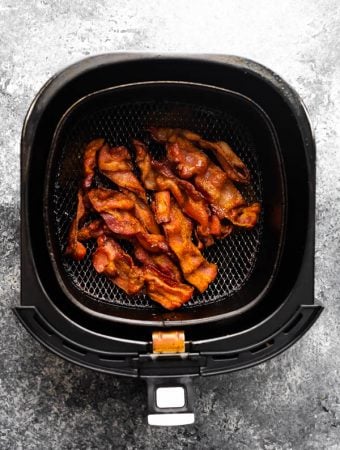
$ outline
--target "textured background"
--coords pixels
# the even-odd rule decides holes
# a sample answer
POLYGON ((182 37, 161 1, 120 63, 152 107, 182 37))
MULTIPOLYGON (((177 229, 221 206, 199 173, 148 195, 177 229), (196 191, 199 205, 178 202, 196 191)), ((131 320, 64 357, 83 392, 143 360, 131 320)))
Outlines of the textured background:
POLYGON ((1 183, 0 200, 0 255, 0 449, 94 449, 99 448, 158 449, 336 449, 340 448, 340 392, 339 379, 340 357, 340 280, 339 276, 340 198, 340 63, 340 3, 336 1, 231 1, 108 1, 69 0, 65 1, 0 0, 0 158, 1 183), (72 365, 50 354, 31 338, 15 320, 10 308, 19 304, 19 140, 24 115, 34 95, 44 82, 59 69, 85 56, 119 50, 211 52, 241 55, 257 60, 277 72, 297 89, 308 107, 315 130, 317 146, 317 183, 316 298, 327 308, 318 322, 300 342, 277 358, 254 368, 234 374, 200 380, 195 384, 197 420, 195 426, 172 429, 151 429, 145 425, 145 396, 143 383, 95 373, 72 365))

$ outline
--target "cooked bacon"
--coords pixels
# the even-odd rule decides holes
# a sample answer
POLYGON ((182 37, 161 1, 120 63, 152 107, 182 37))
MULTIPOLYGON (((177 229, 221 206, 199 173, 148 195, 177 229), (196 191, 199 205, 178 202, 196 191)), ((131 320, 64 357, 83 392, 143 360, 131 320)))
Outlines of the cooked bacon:
POLYGON ((111 238, 102 236, 97 239, 98 247, 93 256, 93 264, 97 272, 104 274, 109 277, 111 281, 130 295, 140 293, 145 283, 146 287, 146 291, 150 298, 159 303, 165 308, 171 310, 179 307, 190 299, 193 293, 193 288, 167 275, 156 268, 154 264, 150 264, 145 263, 141 268, 136 266, 130 256, 111 238))
POLYGON ((134 207, 134 201, 127 196, 123 193, 118 192, 111 189, 103 188, 95 188, 97 189, 92 189, 88 192, 87 196, 93 208, 97 211, 110 213, 110 212, 118 209, 121 210, 132 210, 134 207))
POLYGON ((216 165, 211 162, 204 174, 195 177, 195 185, 210 203, 211 207, 220 220, 226 218, 233 224, 240 227, 249 228, 253 228, 258 221, 259 215, 261 209, 258 202, 248 206, 243 197, 239 191, 225 173, 216 165))
POLYGON ((142 290, 144 283, 144 275, 142 270, 135 265, 130 255, 125 252, 114 239, 104 236, 100 236, 97 240, 98 247, 93 256, 93 265, 97 272, 107 275, 111 280, 115 284, 122 289, 128 294, 137 294, 142 290))
MULTIPOLYGON (((185 129, 150 128, 150 132, 156 141, 169 144, 168 152, 172 154, 173 160, 178 159, 176 162, 188 166, 195 166, 195 161, 203 160, 202 152, 197 152, 198 148, 207 149, 212 151, 223 169, 231 180, 242 183, 249 183, 250 179, 250 174, 248 169, 241 159, 236 155, 228 143, 223 141, 211 142, 202 138, 197 134, 185 129), (196 144, 196 146, 190 146, 187 141, 196 144), (185 163, 183 158, 186 159, 185 163)), ((196 169, 187 167, 182 170, 194 170, 196 169)), ((180 176, 186 178, 185 174, 180 176)), ((180 166, 179 171, 182 169, 180 166)))
POLYGON ((101 172, 113 182, 120 187, 124 188, 135 193, 146 202, 146 194, 144 189, 136 176, 133 172, 133 166, 131 161, 131 157, 126 147, 122 146, 110 148, 106 143, 100 150, 98 158, 98 167, 101 172))
POLYGON ((157 174, 151 165, 152 161, 150 154, 146 145, 140 141, 133 139, 133 143, 136 153, 136 163, 140 171, 140 173, 143 184, 147 190, 157 190, 157 174))
POLYGON ((121 146, 110 148, 102 138, 90 142, 85 149, 83 163, 83 191, 79 190, 76 215, 70 227, 66 252, 76 260, 84 259, 87 250, 81 242, 91 239, 97 239, 97 248, 93 255, 93 264, 97 272, 104 274, 114 283, 128 294, 136 294, 145 289, 150 298, 170 310, 180 307, 191 298, 195 287, 202 293, 217 276, 217 266, 204 258, 200 250, 213 244, 215 240, 226 236, 232 232, 234 225, 250 229, 257 223, 261 208, 258 202, 248 205, 233 182, 249 183, 250 176, 247 168, 225 141, 211 142, 188 130, 164 128, 150 128, 154 140, 166 144, 167 159, 161 162, 152 159, 145 144, 137 140, 133 140, 136 153, 136 162, 140 172, 142 183, 136 177, 130 155, 126 147, 121 146), (90 189, 93 183, 97 162, 99 170, 117 186, 119 191, 103 188, 90 189), (138 261, 136 266, 131 256, 122 249, 114 238, 127 240, 134 245, 134 258, 138 261), (79 229, 87 211, 98 213, 97 217, 79 229), (212 151, 221 166, 216 165, 202 149, 212 151), (150 208, 145 189, 153 191, 153 201, 150 208), (193 286, 183 283, 182 274, 185 280, 193 286), (166 233, 163 237, 159 224, 166 233))
POLYGON ((85 207, 83 195, 80 189, 77 195, 78 202, 77 200, 77 208, 75 217, 72 222, 70 228, 68 235, 68 239, 67 246, 65 252, 66 255, 70 255, 74 260, 80 261, 85 258, 86 254, 86 249, 84 245, 78 240, 78 233, 79 223, 84 217, 86 213, 86 209, 85 207))
POLYGON ((101 216, 105 222, 110 231, 120 236, 120 237, 129 239, 135 236, 141 245, 150 252, 169 252, 169 248, 164 236, 157 234, 151 234, 147 233, 140 223, 129 211, 116 210, 109 213, 101 213, 101 216))
POLYGON ((154 200, 152 205, 156 220, 158 224, 165 223, 169 222, 170 218, 170 192, 166 190, 167 191, 160 191, 155 193, 154 196, 154 200))
MULTIPOLYGON (((218 235, 219 231, 215 226, 211 228, 212 218, 208 205, 201 193, 197 191, 193 184, 189 182, 176 177, 170 168, 166 163, 152 160, 147 148, 144 144, 138 141, 134 140, 134 144, 136 149, 137 159, 137 164, 141 172, 141 176, 146 188, 150 190, 155 190, 161 192, 166 191, 170 191, 180 206, 187 215, 195 220, 199 224, 198 231, 199 235, 207 237, 213 234, 218 235)), ((159 210, 160 205, 157 202, 157 193, 153 205, 155 214, 158 221, 157 214, 162 214, 159 210)), ((168 220, 166 216, 160 220, 168 220)))
POLYGON ((180 271, 172 260, 166 254, 151 254, 135 242, 134 247, 135 251, 134 256, 142 265, 146 288, 146 292, 151 299, 159 303, 166 309, 171 310, 178 308, 189 300, 192 296, 194 291, 193 287, 183 283, 180 271))
POLYGON ((182 134, 181 134, 179 129, 174 129, 150 128, 149 130, 152 136, 156 141, 167 144, 167 152, 169 160, 176 163, 176 168, 181 178, 186 179, 192 178, 194 176, 204 173, 209 162, 209 158, 204 153, 200 151, 182 134))
POLYGON ((149 234, 145 232, 141 232, 136 234, 136 237, 141 245, 147 250, 150 252, 159 253, 159 252, 164 253, 170 253, 170 249, 168 244, 164 236, 159 234, 149 234))
POLYGON ((200 147, 205 149, 212 150, 221 166, 227 175, 229 179, 230 179, 236 182, 247 184, 250 182, 250 173, 248 169, 241 159, 235 154, 229 145, 225 142, 221 141, 215 142, 211 142, 206 140, 200 139, 198 143, 200 147))
POLYGON ((249 228, 253 228, 258 221, 259 216, 261 211, 261 207, 259 203, 254 203, 251 205, 233 209, 228 216, 232 223, 240 227, 249 228))
POLYGON ((220 219, 225 217, 226 214, 235 207, 243 206, 245 203, 243 197, 231 180, 229 180, 226 174, 216 165, 211 162, 208 167, 205 173, 199 176, 195 177, 195 184, 198 190, 200 190, 210 204, 215 213, 220 219))
POLYGON ((205 291, 210 283, 214 280, 217 274, 217 266, 205 260, 198 248, 194 245, 191 239, 192 233, 192 224, 190 219, 186 218, 175 201, 172 201, 170 211, 170 221, 163 225, 168 241, 170 247, 177 257, 179 261, 185 279, 194 286, 201 292, 205 291))
POLYGON ((107 233, 109 231, 103 221, 99 219, 95 219, 81 228, 78 232, 78 240, 81 241, 86 241, 90 239, 96 239, 100 236, 107 233))
POLYGON ((233 224, 240 227, 249 228, 253 228, 258 221, 260 210, 261 209, 259 203, 248 205, 239 191, 234 184, 232 180, 247 182, 249 181, 249 172, 242 161, 237 157, 226 143, 221 142, 213 143, 203 140, 197 135, 186 130, 172 129, 159 129, 151 128, 152 135, 157 141, 166 143, 168 160, 176 166, 176 170, 182 178, 187 178, 187 174, 194 177, 194 183, 196 187, 203 195, 210 205, 213 211, 220 220, 226 218, 233 224), (201 150, 193 145, 193 142, 215 151, 217 157, 224 162, 224 166, 227 168, 226 172, 210 160, 201 150), (203 171, 197 169, 197 161, 204 159, 205 162, 203 171))
POLYGON ((121 193, 107 189, 94 189, 88 192, 88 197, 93 207, 101 216, 112 233, 127 238, 136 237, 143 247, 152 252, 169 252, 169 247, 163 235, 159 234, 149 233, 141 223, 134 215, 133 209, 135 205, 132 199, 121 193))
POLYGON ((172 310, 178 308, 188 301, 193 296, 193 287, 189 286, 188 285, 177 281, 172 278, 166 276, 161 272, 152 266, 144 266, 143 271, 146 284, 146 292, 151 299, 161 304, 165 309, 172 310))
POLYGON ((195 220, 200 225, 199 232, 205 235, 209 235, 210 233, 209 227, 210 211, 207 203, 203 196, 195 188, 190 182, 178 178, 175 175, 167 165, 158 161, 152 161, 152 167, 157 170, 160 175, 157 178, 157 183, 160 189, 165 189, 166 188, 170 190, 179 205, 187 215, 195 220))
POLYGON ((104 139, 95 139, 90 142, 86 147, 84 154, 83 161, 83 167, 84 175, 83 184, 83 188, 86 189, 90 188, 95 174, 96 160, 98 151, 103 147, 104 143, 104 139))
POLYGON ((161 272, 166 276, 175 280, 180 281, 182 280, 181 273, 174 262, 168 255, 160 253, 159 254, 151 253, 147 252, 142 246, 137 243, 134 243, 134 255, 137 260, 144 265, 153 266, 161 272))
POLYGON ((97 209, 101 216, 112 233, 122 235, 120 236, 132 237, 144 231, 139 221, 135 218, 131 212, 122 210, 113 210, 109 213, 103 212, 97 209))
POLYGON ((147 203, 141 199, 135 194, 126 190, 122 192, 134 202, 134 208, 135 214, 137 218, 148 232, 155 234, 160 234, 160 229, 154 216, 152 211, 147 203))

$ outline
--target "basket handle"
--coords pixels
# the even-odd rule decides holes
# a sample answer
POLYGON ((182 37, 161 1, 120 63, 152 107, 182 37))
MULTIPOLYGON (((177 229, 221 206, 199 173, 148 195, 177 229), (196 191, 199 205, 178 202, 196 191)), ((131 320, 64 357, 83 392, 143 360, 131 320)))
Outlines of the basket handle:
POLYGON ((188 377, 175 377, 173 378, 147 378, 148 419, 148 424, 154 426, 176 426, 194 424, 193 399, 192 378, 188 377))

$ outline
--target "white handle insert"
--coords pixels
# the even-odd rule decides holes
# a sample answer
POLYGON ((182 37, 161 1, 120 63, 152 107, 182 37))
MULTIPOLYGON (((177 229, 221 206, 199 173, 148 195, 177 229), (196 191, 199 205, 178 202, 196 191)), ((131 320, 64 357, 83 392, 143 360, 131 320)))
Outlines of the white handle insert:
POLYGON ((184 407, 185 403, 185 391, 183 387, 159 387, 156 391, 156 403, 157 407, 162 408, 180 408, 184 407))

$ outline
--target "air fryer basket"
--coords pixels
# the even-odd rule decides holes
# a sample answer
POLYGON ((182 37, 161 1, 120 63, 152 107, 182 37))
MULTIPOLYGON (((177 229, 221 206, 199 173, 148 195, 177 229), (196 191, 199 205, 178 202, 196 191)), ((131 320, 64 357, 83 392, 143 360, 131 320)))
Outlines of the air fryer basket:
MULTIPOLYGON (((178 313, 167 313, 144 295, 128 296, 104 276, 97 273, 92 266, 91 255, 95 247, 94 241, 87 243, 87 258, 81 262, 76 262, 64 255, 68 230, 76 209, 76 198, 82 175, 82 158, 86 143, 97 137, 104 137, 110 145, 125 145, 131 149, 131 139, 135 137, 148 142, 151 153, 158 159, 164 156, 163 146, 153 142, 146 131, 149 126, 178 127, 192 130, 211 140, 227 140, 251 171, 251 185, 240 187, 247 202, 259 201, 264 206, 259 223, 253 230, 238 230, 205 251, 205 255, 209 260, 218 264, 219 272, 217 278, 204 294, 197 294, 182 308, 181 315, 192 323, 192 315, 189 310, 206 308, 205 318, 209 320, 210 316, 207 306, 220 303, 219 314, 235 314, 258 302, 268 287, 268 279, 272 280, 276 269, 283 231, 284 188, 276 141, 268 118, 253 102, 235 93, 206 86, 181 83, 142 83, 142 84, 123 86, 94 93, 79 101, 69 109, 59 123, 54 137, 46 175, 45 216, 47 239, 55 270, 64 291, 73 302, 98 314, 105 312, 108 317, 117 320, 117 309, 125 309, 135 319, 144 319, 149 314, 154 320, 166 316, 168 320, 177 320, 178 313), (263 170, 267 167, 279 175, 263 195, 263 170), (272 217, 275 205, 280 205, 279 215, 273 228, 272 217), (269 153, 272 165, 263 164, 269 153), (253 128, 257 126, 257 136, 254 136, 253 128)), ((110 187, 110 182, 97 174, 96 184, 110 187)))
MULTIPOLYGON (((283 351, 299 339, 313 325, 323 308, 314 301, 315 145, 309 121, 301 99, 291 87, 269 69, 247 59, 221 55, 185 55, 129 54, 119 53, 87 58, 65 69, 50 79, 37 95, 26 116, 21 143, 21 303, 14 310, 20 321, 36 339, 57 355, 82 366, 115 375, 141 378, 147 381, 150 421, 161 423, 161 416, 187 424, 193 420, 191 378, 229 372, 259 364, 283 351), (259 225, 252 231, 239 231, 208 251, 208 257, 219 263, 220 277, 204 295, 195 297, 188 305, 173 312, 164 311, 144 297, 128 298, 82 262, 78 265, 64 258, 65 236, 75 210, 75 195, 79 182, 82 151, 87 141, 101 134, 111 145, 124 144, 130 148, 131 136, 149 140, 145 127, 150 125, 181 126, 199 132, 209 139, 227 139, 246 162, 252 173, 252 187, 242 191, 248 200, 260 200, 263 211, 259 225), (170 330, 185 333, 185 352, 171 355, 153 353, 152 332, 164 335, 170 330), (161 409, 156 401, 158 388, 182 387, 185 399, 185 405, 161 409)), ((153 155, 160 156, 162 147, 150 142, 153 155)), ((99 177, 97 183, 108 183, 99 177)))

